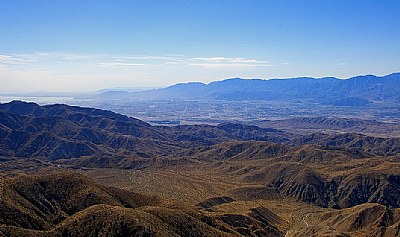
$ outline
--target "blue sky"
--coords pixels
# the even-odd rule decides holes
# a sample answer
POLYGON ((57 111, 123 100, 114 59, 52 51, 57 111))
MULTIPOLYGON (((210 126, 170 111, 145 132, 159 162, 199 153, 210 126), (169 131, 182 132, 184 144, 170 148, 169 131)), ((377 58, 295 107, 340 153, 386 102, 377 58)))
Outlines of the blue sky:
POLYGON ((344 78, 362 74, 382 75, 400 71, 400 1, 356 0, 339 1, 311 0, 306 1, 248 0, 170 0, 80 1, 0 0, 0 92, 57 91, 93 91, 104 88, 117 87, 158 87, 186 81, 198 81, 207 82, 235 77, 250 78, 280 78, 304 76, 322 77, 333 76, 344 78))

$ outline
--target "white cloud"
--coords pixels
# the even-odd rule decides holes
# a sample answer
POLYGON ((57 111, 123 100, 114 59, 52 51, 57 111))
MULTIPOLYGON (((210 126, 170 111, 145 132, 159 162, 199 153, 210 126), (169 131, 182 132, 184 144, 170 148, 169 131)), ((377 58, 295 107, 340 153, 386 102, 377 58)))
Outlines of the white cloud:
POLYGON ((172 57, 174 56, 156 56, 146 55, 142 55, 140 56, 122 56, 112 57, 116 60, 172 60, 176 58, 178 56, 172 57))
POLYGON ((218 63, 220 62, 231 63, 268 63, 268 61, 259 61, 255 59, 237 58, 216 57, 208 57, 204 58, 193 58, 190 60, 195 61, 202 61, 218 63))
POLYGON ((16 55, 0 55, 0 64, 17 65, 21 65, 31 63, 35 61, 35 60, 28 58, 23 57, 16 55))
POLYGON ((88 61, 95 60, 100 57, 97 55, 83 54, 61 53, 37 52, 35 53, 28 54, 24 54, 0 55, 0 64, 8 66, 15 66, 24 65, 31 66, 36 65, 34 66, 40 65, 44 63, 52 63, 57 62, 55 63, 78 62, 84 60, 88 61))
POLYGON ((97 64, 102 67, 106 67, 123 66, 144 66, 147 64, 137 63, 128 63, 116 62, 112 62, 110 63, 99 63, 97 64))
POLYGON ((212 68, 233 67, 261 67, 274 66, 267 61, 252 59, 243 58, 239 58, 215 57, 202 57, 200 58, 193 58, 189 59, 189 63, 188 64, 192 66, 198 66, 208 68, 212 68))
POLYGON ((164 86, 187 81, 199 81, 208 82, 218 79, 233 77, 259 77, 266 71, 265 67, 272 66, 268 61, 242 57, 192 57, 180 55, 124 55, 51 52, 39 52, 28 54, 0 54, 0 92, 18 92, 43 90, 48 91, 93 91, 103 88, 117 87, 154 86, 164 86))
POLYGON ((217 68, 242 67, 269 67, 274 65, 267 64, 263 64, 247 63, 191 63, 188 65, 195 66, 196 66, 208 68, 217 68))
POLYGON ((9 60, 9 59, 13 57, 9 55, 0 55, 0 60, 1 62, 9 60))
POLYGON ((70 63, 86 61, 95 65, 99 65, 104 67, 121 66, 141 66, 153 64, 154 65, 160 64, 179 65, 186 65, 208 67, 234 67, 243 66, 247 67, 252 66, 273 66, 267 61, 263 60, 251 59, 240 57, 186 57, 182 55, 163 55, 159 56, 149 55, 122 55, 92 54, 62 53, 64 52, 38 52, 30 54, 0 55, 0 63, 12 65, 29 64, 48 62, 55 62, 70 63))

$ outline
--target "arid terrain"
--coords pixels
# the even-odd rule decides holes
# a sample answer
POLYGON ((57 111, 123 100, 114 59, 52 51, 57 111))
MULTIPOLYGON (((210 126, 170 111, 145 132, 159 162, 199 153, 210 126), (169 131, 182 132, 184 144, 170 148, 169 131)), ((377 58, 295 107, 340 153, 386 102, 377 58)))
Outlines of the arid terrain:
POLYGON ((255 0, 23 0, 0 0, 0 237, 348 237, 400 237, 400 0, 305 0, 301 1, 255 0))
POLYGON ((386 129, 395 131, 400 125, 356 119, 310 118, 259 122, 258 126, 233 123, 224 123, 216 126, 206 125, 152 126, 142 121, 108 111, 62 105, 39 106, 33 103, 14 102, 0 105, 0 172, 1 176, 0 223, 0 235, 7 236, 287 236, 400 236, 400 138, 393 133, 389 136, 380 136, 386 129), (359 133, 360 128, 369 132, 359 133))

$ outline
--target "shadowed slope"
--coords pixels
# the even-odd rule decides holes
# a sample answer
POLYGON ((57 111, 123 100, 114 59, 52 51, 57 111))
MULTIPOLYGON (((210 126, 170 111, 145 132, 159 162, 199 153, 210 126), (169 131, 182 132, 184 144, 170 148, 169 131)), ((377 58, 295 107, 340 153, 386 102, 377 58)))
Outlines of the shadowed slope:
POLYGON ((345 208, 369 202, 374 202, 393 207, 400 207, 400 177, 397 169, 398 165, 398 159, 372 158, 366 153, 354 153, 351 149, 333 148, 326 148, 314 145, 294 146, 264 142, 247 141, 243 142, 233 141, 215 145, 210 147, 198 149, 190 153, 191 159, 212 164, 219 164, 221 172, 228 172, 231 176, 242 177, 245 182, 266 185, 263 190, 259 185, 255 188, 243 188, 232 191, 238 195, 246 198, 253 196, 262 197, 262 194, 276 196, 271 188, 283 195, 295 198, 299 200, 325 207, 345 208), (346 171, 350 168, 354 169, 346 171))
POLYGON ((326 117, 298 117, 296 118, 292 118, 280 120, 269 120, 255 121, 254 124, 261 127, 264 127, 280 129, 288 132, 292 132, 300 134, 309 134, 317 132, 324 133, 361 133, 366 135, 388 137, 400 137, 400 124, 392 122, 383 122, 372 120, 365 120, 354 118, 326 117))
POLYGON ((63 105, 56 105, 40 106, 36 104, 16 101, 5 104, 0 104, 0 155, 11 157, 45 157, 51 160, 100 156, 112 156, 146 158, 173 154, 185 148, 203 145, 210 145, 233 139, 244 140, 260 140, 282 142, 287 140, 287 135, 280 131, 272 129, 265 129, 254 126, 235 124, 225 124, 217 126, 188 126, 166 127, 155 127, 139 120, 107 111, 63 105))
POLYGON ((57 173, 52 175, 34 176, 24 176, 4 181, 2 188, 2 194, 0 202, 0 231, 9 236, 27 235, 38 236, 45 235, 56 236, 60 234, 70 236, 97 236, 101 235, 126 236, 224 236, 224 233, 207 225, 202 220, 202 216, 194 210, 179 207, 155 197, 138 194, 114 188, 97 185, 83 176, 72 173, 57 173))
POLYGON ((376 155, 384 155, 388 156, 395 155, 400 153, 400 138, 387 138, 373 137, 360 134, 352 133, 348 133, 333 135, 329 135, 318 133, 314 134, 302 136, 296 140, 291 143, 299 145, 304 144, 315 144, 323 146, 329 148, 344 148, 355 151, 355 152, 362 151, 376 155))
POLYGON ((179 149, 178 144, 174 144, 162 134, 153 129, 150 125, 139 120, 120 115, 107 111, 68 106, 64 105, 40 106, 32 103, 18 102, 12 102, 7 104, 1 104, 0 109, 4 109, 0 112, 0 140, 1 154, 7 156, 34 157, 45 157, 53 160, 57 159, 110 154, 128 154, 139 157, 145 157, 165 154, 179 149))
MULTIPOLYGON (((0 198, 0 235, 11 236, 191 236, 195 237, 202 236, 240 236, 244 228, 237 228, 236 222, 229 216, 224 215, 208 216, 194 208, 181 203, 161 199, 153 196, 143 195, 96 184, 83 176, 73 173, 55 173, 50 175, 32 176, 22 176, 2 181, 2 194, 0 198)), ((257 226, 258 236, 271 236, 271 232, 276 236, 284 236, 277 228, 269 224, 270 219, 277 218, 274 214, 264 210, 255 210, 249 215, 236 215, 234 219, 245 221, 248 228, 243 234, 247 236, 256 236, 256 230, 249 227, 257 226), (261 227, 266 229, 261 231, 261 227)))
POLYGON ((398 209, 389 209, 381 205, 372 203, 370 204, 365 204, 341 210, 333 211, 329 211, 319 214, 314 214, 310 213, 305 216, 303 221, 309 225, 300 230, 296 231, 294 236, 309 236, 318 233, 322 236, 372 236, 395 237, 400 235, 400 214, 398 209))
POLYGON ((40 176, 24 176, 11 180, 5 181, 2 188, 1 207, 2 212, 0 218, 1 223, 25 228, 42 229, 47 229, 53 225, 58 223, 68 217, 93 205, 100 204, 114 205, 128 207, 136 207, 144 205, 155 205, 161 201, 157 198, 128 192, 114 188, 109 188, 103 187, 94 183, 83 176, 71 173, 56 174, 40 176))

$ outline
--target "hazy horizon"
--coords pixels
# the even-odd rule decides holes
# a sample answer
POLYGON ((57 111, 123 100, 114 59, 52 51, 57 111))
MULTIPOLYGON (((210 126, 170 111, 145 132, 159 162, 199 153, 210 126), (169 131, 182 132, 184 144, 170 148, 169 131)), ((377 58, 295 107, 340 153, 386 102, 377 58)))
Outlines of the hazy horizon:
POLYGON ((24 93, 41 91, 52 92, 91 92, 111 88, 147 88, 162 87, 185 82, 209 82, 231 78, 259 78, 326 77, 349 78, 354 76, 370 74, 381 76, 400 71, 400 2, 393 1, 214 1, 87 1, 0 1, 0 80, 2 84, 0 92, 24 93))
POLYGON ((315 79, 334 78, 341 80, 346 80, 350 79, 354 77, 365 76, 373 76, 382 77, 387 76, 393 74, 399 74, 400 72, 394 72, 380 75, 371 74, 355 75, 351 77, 346 78, 332 77, 308 77, 300 76, 296 77, 278 78, 241 78, 237 77, 233 78, 226 78, 219 80, 215 80, 208 82, 194 81, 190 81, 176 82, 176 83, 163 86, 150 86, 124 87, 116 86, 112 87, 100 88, 95 90, 79 91, 66 91, 68 90, 60 91, 48 91, 44 90, 26 91, 0 91, 0 96, 11 96, 10 99, 14 96, 21 97, 21 98, 25 96, 28 97, 37 98, 37 96, 42 97, 53 97, 78 96, 82 96, 96 94, 100 94, 104 92, 114 91, 129 92, 140 92, 157 89, 161 89, 180 84, 197 83, 201 83, 205 85, 210 84, 214 82, 218 82, 232 79, 251 80, 266 80, 264 81, 273 80, 285 80, 290 79, 311 78, 315 79))

